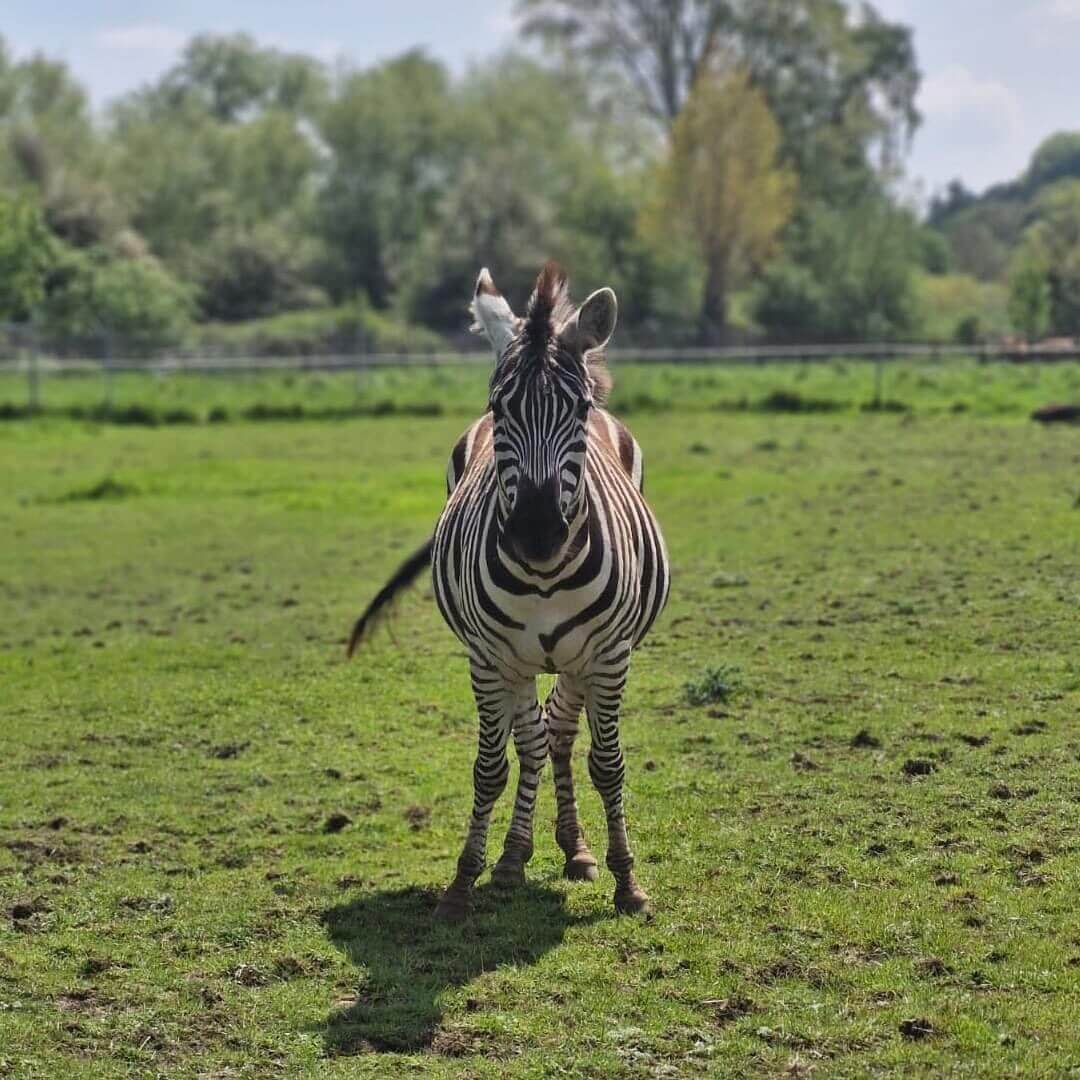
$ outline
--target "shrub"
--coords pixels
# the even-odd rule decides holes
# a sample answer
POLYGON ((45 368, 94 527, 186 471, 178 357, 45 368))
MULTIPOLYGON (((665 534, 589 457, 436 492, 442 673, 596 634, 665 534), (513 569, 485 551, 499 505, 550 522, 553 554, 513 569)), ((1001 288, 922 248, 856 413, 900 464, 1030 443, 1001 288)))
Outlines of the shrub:
POLYGON ((721 666, 707 669, 699 679, 687 681, 684 686, 684 692, 687 702, 694 707, 708 704, 725 703, 742 688, 741 673, 737 667, 721 666))
POLYGON ((44 323, 47 330, 63 338, 101 343, 111 336, 128 347, 152 348, 178 341, 190 325, 192 298, 189 289, 171 276, 157 260, 149 257, 133 259, 111 258, 101 250, 86 252, 67 249, 59 258, 49 277, 44 308, 44 323))
POLYGON ((359 301, 351 305, 280 314, 269 318, 234 324, 211 323, 199 328, 194 344, 217 351, 229 351, 267 356, 286 356, 349 353, 433 352, 447 348, 445 340, 431 331, 396 320, 393 316, 372 310, 366 303, 359 301))

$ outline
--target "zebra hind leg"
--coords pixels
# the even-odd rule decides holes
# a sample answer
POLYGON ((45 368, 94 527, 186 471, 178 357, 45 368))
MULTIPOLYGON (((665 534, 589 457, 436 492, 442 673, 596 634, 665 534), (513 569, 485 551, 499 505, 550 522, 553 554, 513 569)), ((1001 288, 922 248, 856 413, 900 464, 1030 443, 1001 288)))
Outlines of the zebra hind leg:
POLYGON ((626 681, 629 656, 628 651, 619 662, 612 660, 610 667, 591 676, 588 683, 586 702, 591 740, 588 762, 590 775, 604 805, 608 831, 607 865, 617 880, 613 903, 619 914, 649 914, 651 910, 648 896, 635 879, 633 873, 634 858, 628 842, 622 793, 625 774, 625 763, 619 737, 619 712, 626 681))
POLYGON ((525 884, 525 866, 533 854, 533 819, 541 772, 547 757, 547 729, 545 720, 537 703, 535 681, 531 680, 527 692, 515 701, 512 722, 512 727, 519 766, 519 777, 514 808, 501 856, 492 872, 492 883, 499 888, 511 888, 525 884))
POLYGON ((474 801, 464 848, 458 860, 456 876, 444 894, 435 912, 435 919, 448 922, 461 922, 470 912, 473 885, 485 867, 487 834, 491 813, 495 803, 507 784, 509 769, 506 748, 509 737, 513 712, 513 696, 497 671, 474 664, 472 670, 472 685, 478 708, 479 722, 479 747, 473 770, 474 801))
POLYGON ((565 675, 560 675, 545 705, 549 741, 557 803, 556 839, 565 856, 564 875, 567 879, 577 881, 596 881, 599 875, 597 861, 588 847, 579 817, 572 772, 572 750, 579 728, 579 719, 584 697, 582 686, 565 675))

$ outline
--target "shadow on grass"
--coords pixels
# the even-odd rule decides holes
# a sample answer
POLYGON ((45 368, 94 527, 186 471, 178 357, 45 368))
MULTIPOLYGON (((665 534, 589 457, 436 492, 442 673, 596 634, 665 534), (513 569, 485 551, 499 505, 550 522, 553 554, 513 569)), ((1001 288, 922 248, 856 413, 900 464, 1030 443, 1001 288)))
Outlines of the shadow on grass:
POLYGON ((487 885, 475 889, 473 913, 464 924, 449 927, 432 921, 439 893, 414 887, 370 893, 322 913, 329 937, 364 973, 355 1001, 329 1015, 324 1033, 325 1050, 330 1056, 384 1051, 404 1053, 436 1049, 442 1015, 441 995, 503 965, 533 965, 562 941, 567 927, 596 921, 602 915, 572 916, 565 910, 565 895, 548 887, 533 885, 505 894, 487 885))

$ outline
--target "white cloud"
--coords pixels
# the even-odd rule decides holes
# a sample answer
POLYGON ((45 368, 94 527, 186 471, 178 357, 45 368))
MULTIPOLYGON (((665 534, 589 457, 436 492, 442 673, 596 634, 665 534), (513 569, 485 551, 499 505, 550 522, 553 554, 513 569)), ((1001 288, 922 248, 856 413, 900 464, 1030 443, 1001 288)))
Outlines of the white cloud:
POLYGON ((1052 18, 1064 21, 1080 21, 1080 0, 1050 0, 1046 13, 1052 18))
POLYGON ((1018 95, 1005 84, 995 80, 980 78, 963 65, 954 64, 927 76, 923 84, 919 100, 920 108, 929 116, 981 113, 982 122, 999 127, 1003 135, 1013 136, 1021 129, 1022 111, 1018 95))
POLYGON ((97 43, 102 47, 110 50, 159 53, 176 51, 184 45, 188 37, 184 31, 164 25, 154 24, 136 24, 102 29, 96 36, 97 43))
POLYGON ((328 38, 310 41, 302 40, 293 35, 274 33, 256 33, 252 35, 260 47, 269 47, 285 53, 307 55, 323 61, 330 62, 339 58, 345 52, 341 43, 328 38))
POLYGON ((930 73, 925 80, 918 102, 926 121, 918 136, 914 158, 923 173, 933 176, 935 184, 951 176, 961 177, 968 186, 979 189, 1016 174, 1024 168, 1030 148, 1030 132, 1026 132, 1024 114, 1020 94, 1004 82, 978 75, 962 64, 954 63, 930 73))
POLYGON ((516 32, 519 24, 519 20, 512 9, 501 10, 497 8, 488 14, 486 32, 499 37, 507 37, 516 32))

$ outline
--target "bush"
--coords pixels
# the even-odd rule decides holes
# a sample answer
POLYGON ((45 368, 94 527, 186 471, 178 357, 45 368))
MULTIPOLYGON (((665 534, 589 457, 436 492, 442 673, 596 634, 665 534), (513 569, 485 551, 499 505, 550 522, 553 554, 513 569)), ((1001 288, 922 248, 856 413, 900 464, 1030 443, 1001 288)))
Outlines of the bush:
POLYGON ((293 312, 239 324, 209 324, 199 328, 192 344, 217 351, 229 351, 267 356, 296 356, 335 353, 356 353, 435 352, 446 348, 445 339, 424 328, 397 321, 392 316, 372 310, 366 303, 358 302, 350 305, 299 312, 293 312))
POLYGON ((54 246, 37 206, 0 194, 0 320, 26 318, 41 299, 45 278, 53 257, 54 246))
POLYGON ((111 258, 101 250, 85 252, 67 249, 61 255, 48 280, 43 323, 49 332, 69 340, 101 342, 111 337, 129 347, 152 348, 175 343, 183 337, 190 323, 193 301, 189 289, 171 276, 155 259, 149 257, 133 259, 111 258))
POLYGON ((200 311, 205 318, 229 322, 270 316, 275 313, 318 306, 327 303, 327 297, 320 289, 309 284, 313 254, 304 250, 306 244, 273 223, 265 223, 253 229, 224 230, 214 237, 201 259, 198 275, 200 287, 200 311))
POLYGON ((955 343, 963 345, 976 345, 982 340, 981 324, 978 316, 973 314, 964 317, 957 324, 953 336, 955 343))
POLYGON ((916 291, 920 326, 918 335, 930 341, 973 344, 1005 335, 1009 330, 1006 289, 1000 284, 983 282, 964 274, 931 275, 924 274, 916 278, 916 291))
POLYGON ((742 688, 741 671, 735 667, 722 666, 707 669, 699 679, 689 681, 684 684, 684 692, 687 702, 694 707, 708 704, 725 703, 742 688))

